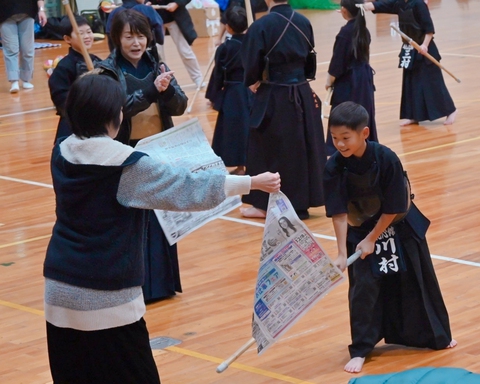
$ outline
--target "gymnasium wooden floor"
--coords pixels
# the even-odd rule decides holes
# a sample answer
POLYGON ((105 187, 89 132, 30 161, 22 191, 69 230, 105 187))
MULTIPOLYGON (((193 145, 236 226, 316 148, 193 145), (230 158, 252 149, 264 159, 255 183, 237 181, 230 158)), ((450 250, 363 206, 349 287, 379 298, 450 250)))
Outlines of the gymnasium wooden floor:
MULTIPOLYGON (((446 127, 441 120, 403 128, 398 125, 401 73, 397 68, 400 39, 392 34, 389 25, 396 16, 367 14, 367 24, 372 34, 371 63, 375 70, 377 121, 380 140, 399 154, 410 176, 416 204, 432 221, 428 237, 434 263, 450 316, 453 334, 459 344, 452 350, 434 351, 379 344, 360 375, 392 372, 423 366, 461 367, 480 374, 480 312, 478 305, 480 290, 479 182, 480 176, 478 119, 480 107, 480 46, 479 37, 480 0, 430 0, 430 7, 437 31, 436 41, 443 58, 442 64, 462 80, 460 84, 444 73, 446 83, 459 111, 455 125, 446 127)), ((225 217, 215 220, 180 242, 179 248, 183 293, 174 298, 149 305, 146 320, 152 337, 167 337, 181 340, 179 345, 154 351, 162 382, 168 384, 277 384, 283 383, 324 384, 346 383, 353 376, 342 371, 348 359, 347 346, 350 342, 346 290, 346 282, 324 298, 275 345, 259 358, 253 348, 241 356, 234 365, 219 375, 214 369, 249 339, 254 289, 259 260, 263 220, 242 219, 237 209, 225 217)), ((43 288, 42 267, 45 251, 54 221, 54 199, 49 168, 50 155, 57 121, 48 92, 46 75, 42 68, 43 61, 66 53, 66 44, 62 42, 62 47, 36 50, 34 90, 10 95, 2 59, 0 66, 0 383, 5 384, 50 384, 43 314, 43 288)), ((312 85, 322 99, 325 95, 324 82, 335 35, 344 22, 335 11, 304 11, 314 26, 318 56, 318 79, 312 85)), ((312 216, 306 223, 333 258, 336 249, 331 222, 325 216, 323 208, 311 209, 312 216)), ((198 116, 208 138, 212 137, 216 114, 207 105, 202 91, 196 100, 191 114, 175 118, 176 123, 198 116)), ((167 61, 190 98, 194 95, 194 89, 171 40, 167 38, 167 61)), ((200 38, 193 44, 204 72, 214 50, 211 38, 200 38)), ((97 42, 92 51, 103 58, 107 55, 106 42, 97 42)))

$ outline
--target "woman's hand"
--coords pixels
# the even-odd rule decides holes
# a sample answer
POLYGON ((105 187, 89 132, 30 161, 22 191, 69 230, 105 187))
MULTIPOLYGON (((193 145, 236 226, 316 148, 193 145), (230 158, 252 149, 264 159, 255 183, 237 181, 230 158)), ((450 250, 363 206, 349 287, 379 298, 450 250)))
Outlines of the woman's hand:
POLYGON ((281 181, 279 173, 264 172, 264 173, 251 177, 251 190, 261 190, 268 193, 272 193, 280 191, 281 181))
POLYGON ((161 74, 154 80, 154 84, 158 91, 159 92, 163 92, 167 89, 174 74, 174 71, 170 71, 166 72, 166 69, 164 64, 160 65, 161 74))

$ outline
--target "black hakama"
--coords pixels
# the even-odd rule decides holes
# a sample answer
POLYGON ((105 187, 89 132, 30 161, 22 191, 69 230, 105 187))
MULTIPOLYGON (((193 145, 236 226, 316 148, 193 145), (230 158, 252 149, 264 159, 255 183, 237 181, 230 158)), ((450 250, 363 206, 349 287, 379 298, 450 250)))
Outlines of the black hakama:
MULTIPOLYGON (((452 339, 448 315, 436 276, 426 240, 417 236, 410 223, 426 220, 413 204, 407 218, 402 222, 395 225, 395 229, 399 234, 407 271, 399 274, 380 278, 373 276, 368 258, 358 260, 349 267, 349 302, 352 343, 349 347, 350 357, 364 357, 370 353, 378 342, 384 339, 386 344, 398 344, 412 347, 438 349, 445 349, 452 339)), ((354 252, 357 244, 348 242, 349 255, 354 252)))
POLYGON ((217 118, 212 144, 212 149, 223 161, 227 167, 246 166, 246 156, 249 125, 249 119, 252 97, 252 92, 243 83, 244 72, 241 57, 239 53, 244 36, 240 34, 233 36, 218 47, 215 56, 215 65, 210 80, 206 97, 212 101, 214 109, 219 112, 217 118))
MULTIPOLYGON (((247 174, 254 175, 267 171, 280 173, 282 180, 282 191, 290 200, 296 211, 304 211, 311 207, 324 205, 322 182, 322 176, 326 158, 323 129, 319 99, 305 79, 305 63, 310 47, 304 36, 291 25, 278 43, 268 56, 269 66, 269 79, 260 85, 255 95, 251 115, 247 157, 247 174)), ((290 6, 282 4, 273 7, 269 14, 254 22, 247 32, 241 51, 243 64, 245 69, 245 85, 251 85, 262 79, 262 74, 265 68, 265 56, 275 44, 288 22, 274 13, 279 13, 290 19, 293 11, 290 6)), ((243 202, 250 204, 257 208, 266 210, 268 202, 268 194, 260 191, 254 191, 243 197, 243 202)), ((313 32, 309 20, 296 12, 291 21, 299 27, 313 45, 313 32)))
POLYGON ((176 244, 171 246, 165 236, 154 211, 149 211, 148 218, 146 245, 144 249, 145 275, 145 281, 142 288, 145 302, 149 302, 166 298, 173 296, 178 292, 182 293, 177 248, 176 244))
MULTIPOLYGON (((367 111, 369 115, 369 120, 368 125, 370 129, 369 141, 378 141, 375 119, 374 93, 375 89, 373 79, 373 70, 368 62, 356 60, 354 56, 352 46, 352 40, 354 32, 354 21, 352 18, 346 25, 342 27, 336 38, 328 71, 330 75, 336 77, 332 88, 334 88, 331 100, 331 107, 332 109, 343 102, 348 101, 352 101, 363 106, 367 111)), ((327 152, 329 155, 333 154, 336 150, 333 144, 330 132, 328 130, 326 140, 327 152)))
MULTIPOLYGON (((418 59, 414 63, 413 70, 404 69, 403 74, 400 119, 409 119, 417 121, 432 121, 445 116, 448 116, 456 110, 454 103, 446 87, 441 69, 425 57, 417 55, 418 59)), ((433 40, 429 46, 429 52, 432 48, 433 40)))

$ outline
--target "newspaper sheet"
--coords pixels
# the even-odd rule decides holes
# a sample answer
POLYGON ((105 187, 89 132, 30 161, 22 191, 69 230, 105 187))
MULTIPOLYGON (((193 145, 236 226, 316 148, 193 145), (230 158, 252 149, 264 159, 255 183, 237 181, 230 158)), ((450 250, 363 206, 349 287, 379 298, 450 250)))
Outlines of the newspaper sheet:
MULTIPOLYGON (((207 169, 222 169, 227 171, 221 158, 214 154, 197 118, 195 118, 158 134, 146 138, 139 141, 136 148, 152 157, 158 158, 163 162, 176 166, 189 168, 192 172, 196 172, 207 169)), ((228 197, 221 205, 209 210, 196 212, 181 212, 154 210, 170 245, 174 244, 199 227, 216 218, 227 213, 241 205, 240 196, 228 197)))
POLYGON ((344 274, 336 267, 307 227, 298 217, 289 200, 282 192, 270 195, 262 245, 261 256, 254 301, 254 314, 252 324, 252 335, 256 340, 258 354, 262 353, 268 348, 317 302, 333 288, 342 282, 345 278, 344 274))

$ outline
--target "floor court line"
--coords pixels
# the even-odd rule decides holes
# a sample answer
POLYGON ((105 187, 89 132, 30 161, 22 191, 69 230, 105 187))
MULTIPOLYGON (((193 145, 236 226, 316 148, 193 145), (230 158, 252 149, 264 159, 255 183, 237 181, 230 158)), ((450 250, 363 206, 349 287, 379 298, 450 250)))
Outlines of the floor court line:
POLYGON ((53 185, 44 183, 36 182, 28 180, 21 179, 9 177, 7 176, 1 176, 0 174, 0 179, 7 181, 11 181, 25 184, 49 188, 53 189, 53 185))
MULTIPOLYGON (((298 384, 314 384, 314 383, 300 379, 288 376, 262 369, 234 362, 229 366, 232 368, 236 368, 236 369, 275 379, 289 383, 298 384)), ((152 350, 154 356, 159 355, 161 351, 167 350, 167 351, 176 353, 202 360, 219 364, 223 362, 224 359, 212 356, 177 346, 169 346, 160 351, 152 350)), ((0 306, 6 307, 41 316, 44 317, 44 311, 32 308, 18 304, 2 300, 0 300, 0 306)))
POLYGON ((53 106, 51 107, 49 107, 32 110, 19 112, 10 114, 0 115, 0 118, 10 117, 14 116, 18 116, 28 114, 46 111, 51 110, 55 110, 55 107, 53 106))
MULTIPOLYGON (((262 369, 238 363, 234 362, 228 367, 238 369, 244 371, 264 376, 286 382, 290 383, 299 384, 315 384, 311 382, 280 374, 262 369)), ((170 346, 165 348, 165 350, 200 359, 219 364, 225 360, 218 358, 214 357, 200 353, 176 346, 170 346)))
MULTIPOLYGON (((480 267, 480 263, 472 261, 464 260, 446 256, 435 255, 431 254, 430 256, 435 259, 446 261, 452 263, 467 265, 474 267, 480 267)), ((247 224, 251 226, 261 227, 265 227, 265 224, 253 221, 226 216, 220 216, 218 219, 236 222, 242 224, 247 224)), ((48 188, 54 188, 51 184, 38 183, 34 181, 25 180, 4 176, 0 176, 0 179, 10 181, 38 186, 48 188)), ((24 243, 44 239, 51 235, 46 235, 31 239, 27 239, 22 241, 0 245, 0 249, 24 243)), ((424 150, 420 150, 406 153, 402 155, 412 154, 422 152, 426 150, 433 149, 442 148, 451 144, 446 144, 433 147, 427 148, 424 150)), ((314 236, 322 239, 335 241, 337 237, 313 233, 314 236)), ((465 140, 458 142, 452 143, 452 145, 458 143, 471 141, 480 139, 480 136, 475 138, 465 140)))
MULTIPOLYGON (((449 262, 477 267, 480 267, 480 263, 476 262, 449 257, 431 254, 431 258, 449 262)), ((218 218, 220 219, 249 225, 253 226, 262 227, 266 226, 262 223, 254 222, 249 220, 234 218, 226 216, 222 216, 218 218)), ((322 239, 336 241, 336 237, 330 236, 314 233, 312 233, 314 237, 320 238, 322 239)))

